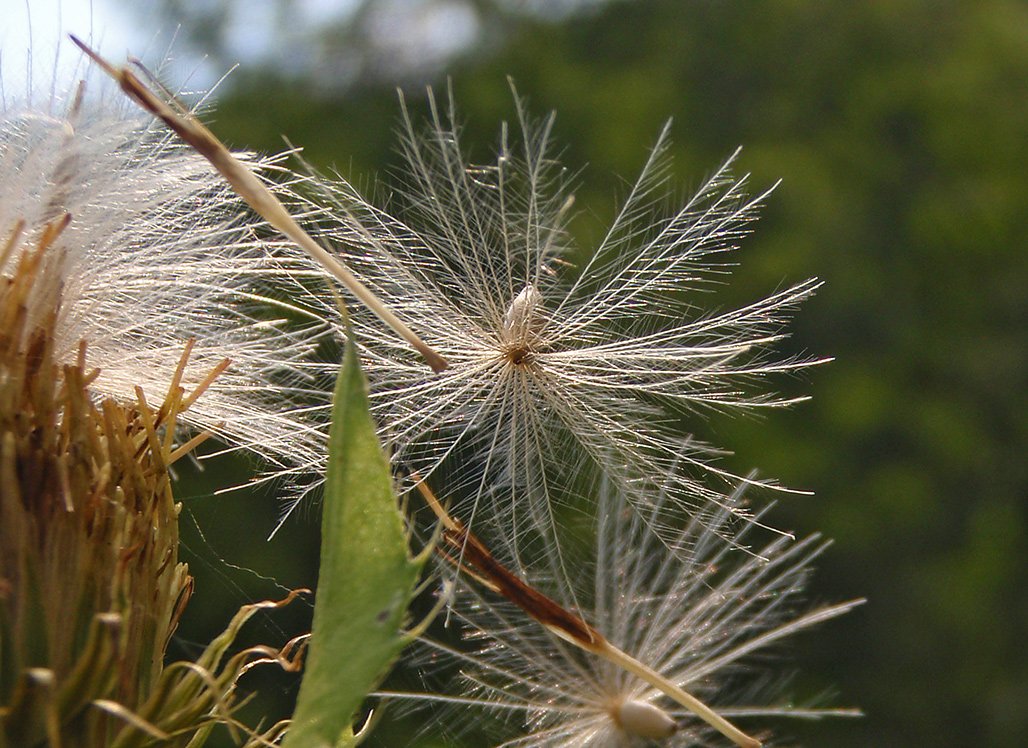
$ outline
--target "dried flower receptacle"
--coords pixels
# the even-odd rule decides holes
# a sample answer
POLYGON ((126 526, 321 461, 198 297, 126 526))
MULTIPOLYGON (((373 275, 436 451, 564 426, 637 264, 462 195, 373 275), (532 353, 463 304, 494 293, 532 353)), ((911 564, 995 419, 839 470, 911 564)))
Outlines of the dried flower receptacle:
MULTIPOLYGON (((99 372, 87 368, 88 348, 83 342, 76 362, 64 363, 56 358, 54 324, 58 316, 57 305, 43 318, 29 318, 30 297, 44 282, 41 277, 52 270, 54 246, 69 223, 62 217, 44 226, 34 247, 22 247, 23 226, 15 227, 2 246, 5 255, 15 254, 13 275, 0 277, 0 618, 0 638, 4 643, 4 666, 0 683, 0 727, 8 745, 110 745, 132 733, 162 738, 192 725, 160 718, 172 710, 140 716, 161 681, 167 645, 191 593, 192 579, 178 557, 178 508, 172 496, 169 467, 201 439, 179 446, 173 441, 176 419, 201 392, 185 393, 177 380, 170 382, 168 395, 155 411, 142 396, 132 405, 94 400, 89 388, 99 372)), ((180 377, 188 362, 188 347, 181 360, 180 377)), ((221 695, 207 697, 208 710, 221 695)))
POLYGON ((254 448, 269 457, 301 453, 319 440, 302 438, 307 426, 265 408, 272 393, 283 408, 304 372, 297 359, 316 343, 294 339, 272 316, 252 317, 247 312, 260 297, 249 283, 265 274, 264 251, 227 198, 228 190, 198 178, 197 158, 154 134, 79 84, 63 107, 56 84, 47 109, 5 99, 0 114, 0 640, 0 745, 87 748, 201 741, 216 724, 227 724, 241 743, 266 744, 284 731, 280 723, 259 734, 236 723, 238 677, 260 662, 296 669, 301 643, 228 651, 239 629, 255 610, 289 601, 245 606, 196 661, 166 663, 167 648, 193 588, 187 567, 178 561, 178 513, 169 469, 216 431, 237 447, 254 448))

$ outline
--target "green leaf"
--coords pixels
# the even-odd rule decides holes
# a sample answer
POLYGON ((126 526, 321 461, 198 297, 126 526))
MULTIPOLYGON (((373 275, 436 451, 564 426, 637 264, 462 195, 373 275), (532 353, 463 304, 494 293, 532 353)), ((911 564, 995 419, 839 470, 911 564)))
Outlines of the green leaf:
POLYGON ((348 344, 335 390, 322 521, 322 547, 312 631, 304 675, 293 720, 285 740, 285 748, 324 748, 352 743, 352 721, 361 703, 382 678, 409 639, 402 631, 407 608, 420 572, 421 562, 411 558, 387 460, 376 437, 374 425, 368 411, 367 386, 352 345, 348 344))

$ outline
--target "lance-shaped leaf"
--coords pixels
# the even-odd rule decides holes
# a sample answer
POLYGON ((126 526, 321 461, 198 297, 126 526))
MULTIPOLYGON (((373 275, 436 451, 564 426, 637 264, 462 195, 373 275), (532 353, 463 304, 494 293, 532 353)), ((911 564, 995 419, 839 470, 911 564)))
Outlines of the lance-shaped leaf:
POLYGON ((367 386, 352 345, 348 345, 336 386, 323 511, 321 560, 308 660, 293 721, 284 748, 312 748, 350 743, 353 718, 362 701, 381 679, 410 638, 401 631, 405 613, 420 572, 421 560, 411 558, 386 458, 380 446, 368 411, 367 386))

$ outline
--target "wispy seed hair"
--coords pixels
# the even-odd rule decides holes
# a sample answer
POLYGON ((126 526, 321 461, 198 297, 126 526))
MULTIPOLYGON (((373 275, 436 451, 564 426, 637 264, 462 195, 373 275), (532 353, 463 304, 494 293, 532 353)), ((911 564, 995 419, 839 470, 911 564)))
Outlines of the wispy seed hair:
MULTIPOLYGON (((809 719, 857 715, 855 710, 826 708, 814 698, 805 704, 785 693, 787 669, 774 655, 784 640, 845 613, 864 601, 818 606, 807 604, 804 592, 816 559, 829 544, 816 535, 796 541, 778 535, 749 554, 739 548, 753 543, 760 527, 733 518, 732 506, 741 502, 741 491, 720 501, 705 522, 692 521, 677 531, 676 544, 693 549, 688 560, 673 552, 651 532, 650 523, 620 494, 608 487, 599 494, 593 544, 587 559, 577 559, 572 576, 556 563, 529 568, 527 582, 579 615, 613 644, 765 741, 773 737, 772 727, 785 717, 809 719)), ((643 739, 649 725, 668 725, 658 744, 670 748, 725 745, 724 739, 647 682, 613 663, 590 654, 523 615, 521 610, 474 580, 459 577, 451 615, 458 622, 465 641, 458 643, 431 636, 423 637, 411 662, 427 671, 448 673, 446 687, 429 677, 430 684, 423 692, 389 692, 381 694, 414 710, 428 705, 453 707, 440 720, 460 731, 486 714, 496 716, 494 746, 529 748, 557 747, 624 748, 654 744, 643 739)), ((656 497, 652 511, 660 511, 665 497, 656 497)))
MULTIPOLYGON (((727 257, 748 231, 767 192, 748 196, 746 179, 731 176, 732 155, 679 209, 667 212, 657 207, 668 188, 668 128, 663 129, 609 230, 579 268, 568 264, 581 253, 567 227, 573 208, 573 183, 553 155, 553 116, 534 123, 518 98, 516 127, 502 127, 495 161, 481 165, 468 162, 451 100, 441 102, 430 93, 428 126, 417 126, 404 105, 401 147, 404 162, 388 212, 369 203, 348 182, 312 176, 299 200, 303 212, 323 222, 326 242, 339 249, 353 272, 450 363, 449 370, 428 376, 404 347, 360 309, 353 310, 375 411, 397 463, 426 477, 443 466, 449 488, 463 487, 468 511, 458 511, 472 526, 487 521, 500 531, 553 538, 558 534, 560 505, 587 464, 606 474, 645 512, 651 494, 667 494, 670 505, 701 513, 738 479, 712 462, 718 450, 696 437, 683 437, 674 423, 684 411, 785 406, 796 400, 767 391, 763 380, 820 362, 818 358, 775 355, 774 350, 795 307, 818 288, 817 280, 804 281, 737 309, 714 311, 703 308, 695 291, 728 273, 727 257)), ((320 308, 330 318, 332 301, 327 297, 320 308)))
MULTIPOLYGON (((89 341, 88 364, 101 370, 92 386, 96 395, 134 403, 137 384, 155 401, 163 397, 187 341, 196 341, 183 386, 189 389, 226 358, 230 366, 182 418, 189 426, 212 430, 230 447, 250 450, 271 461, 274 471, 305 470, 322 458, 323 439, 303 417, 307 392, 317 389, 307 359, 326 326, 270 289, 283 278, 268 243, 257 234, 257 221, 198 155, 171 141, 145 115, 134 113, 95 76, 45 100, 5 101, 0 116, 0 235, 12 250, 0 259, 0 272, 9 273, 23 248, 57 215, 68 215, 69 225, 49 252, 46 279, 35 291, 39 310, 46 310, 49 296, 60 295, 56 354, 72 361, 83 338, 89 341)), ((279 160, 245 156, 259 171, 274 172, 279 160)))

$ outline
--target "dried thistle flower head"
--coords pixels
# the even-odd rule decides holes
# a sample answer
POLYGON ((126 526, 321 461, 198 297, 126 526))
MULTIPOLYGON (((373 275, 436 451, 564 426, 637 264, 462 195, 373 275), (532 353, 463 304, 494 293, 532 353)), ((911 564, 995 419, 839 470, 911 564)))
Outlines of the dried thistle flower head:
MULTIPOLYGON (((62 96, 55 96, 44 108, 9 102, 0 113, 0 235, 6 238, 19 226, 25 242, 14 241, 0 260, 0 272, 9 275, 19 260, 18 247, 36 242, 50 220, 68 214, 71 222, 53 241, 42 261, 46 266, 26 302, 30 320, 42 319, 55 309, 53 353, 59 362, 74 362, 80 341, 88 340, 88 364, 100 371, 89 390, 96 396, 134 403, 136 386, 152 397, 162 396, 177 367, 185 342, 196 339, 183 386, 193 388, 227 357, 232 364, 211 382, 204 397, 183 413, 180 422, 195 429, 211 429, 230 446, 249 449, 270 460, 280 471, 318 461, 324 444, 296 410, 311 377, 303 364, 324 326, 268 293, 268 283, 275 275, 273 259, 253 230, 257 222, 230 189, 213 176, 203 159, 169 137, 144 114, 134 112, 108 82, 95 80, 62 96)), ((256 163, 259 168, 274 169, 274 159, 256 163)))
POLYGON ((0 638, 4 648, 0 675, 0 745, 197 745, 217 723, 228 723, 239 743, 267 744, 283 731, 278 724, 262 735, 235 726, 236 680, 256 663, 270 661, 295 668, 295 642, 280 650, 260 646, 227 655, 238 630, 259 606, 246 606, 196 661, 165 664, 166 648, 190 594, 192 580, 178 558, 178 508, 172 496, 170 467, 215 431, 231 446, 251 449, 287 468, 319 459, 323 441, 290 406, 308 385, 303 362, 324 326, 264 293, 263 280, 274 275, 273 264, 239 201, 210 176, 200 157, 172 144, 100 87, 91 94, 81 85, 65 96, 54 94, 46 106, 5 101, 0 112, 0 638), (285 327, 287 315, 302 320, 295 332, 285 327))
POLYGON ((564 170, 551 154, 552 117, 533 124, 518 103, 519 144, 504 125, 495 162, 478 166, 467 161, 450 101, 446 114, 430 94, 431 120, 423 133, 405 113, 403 151, 406 161, 392 215, 369 204, 349 184, 312 178, 305 209, 323 215, 330 245, 346 249, 345 261, 366 284, 444 356, 451 367, 431 377, 410 360, 408 352, 370 318, 355 326, 372 386, 373 405, 399 463, 427 477, 446 463, 448 487, 463 486, 475 507, 460 513, 475 525, 488 517, 497 532, 557 536, 555 507, 586 463, 600 467, 645 514, 648 497, 659 491, 670 497, 669 505, 703 510, 722 493, 708 487, 710 474, 737 483, 709 461, 713 450, 695 440, 685 442, 672 423, 686 409, 772 407, 793 403, 750 385, 768 376, 817 363, 808 358, 775 357, 771 350, 793 308, 816 289, 817 281, 806 281, 739 309, 714 313, 698 306, 692 291, 725 276, 728 254, 746 232, 764 195, 748 198, 744 179, 732 179, 727 163, 679 209, 666 214, 657 208, 667 181, 666 128, 605 237, 577 270, 568 266, 577 255, 567 228, 573 198, 564 170), (673 468, 683 462, 693 470, 686 476, 673 468), (490 502, 480 500, 488 491, 497 494, 490 502))
MULTIPOLYGON (((158 741, 182 745, 207 733, 216 722, 233 723, 235 681, 254 663, 273 660, 292 668, 293 645, 282 651, 256 647, 226 659, 224 651, 253 609, 247 607, 197 662, 164 667, 167 647, 193 587, 186 565, 178 562, 178 507, 173 500, 169 468, 201 440, 175 444, 175 424, 203 392, 183 390, 192 345, 186 346, 162 396, 152 406, 139 386, 132 402, 96 398, 93 386, 102 373, 86 366, 89 351, 84 340, 72 362, 59 357, 60 289, 53 284, 54 255, 69 224, 66 214, 45 224, 32 244, 25 244, 17 230, 0 245, 10 274, 0 278, 0 636, 3 645, 3 667, 0 671, 0 743, 7 745, 131 746, 158 741)), ((258 743, 282 731, 278 725, 262 738, 250 733, 258 743)))
MULTIPOLYGON (((815 535, 797 542, 779 536, 751 555, 738 549, 758 528, 732 518, 741 494, 718 501, 714 523, 692 520, 678 531, 674 544, 692 548, 688 561, 673 553, 650 531, 649 524, 618 492, 606 490, 599 495, 594 545, 585 559, 575 559, 573 576, 554 562, 530 569, 523 585, 565 613, 534 613, 535 603, 508 592, 500 576, 469 550, 463 555, 462 570, 470 560, 471 579, 461 577, 450 614, 460 622, 466 641, 459 646, 424 636, 416 660, 426 670, 459 667, 459 689, 381 694, 407 703, 411 708, 423 703, 449 705, 461 711, 446 722, 460 729, 460 720, 476 720, 474 705, 495 716, 500 725, 494 746, 628 748, 645 745, 700 746, 729 744, 713 727, 739 745, 759 745, 769 737, 768 720, 783 717, 815 718, 856 712, 796 706, 780 697, 781 678, 770 677, 769 652, 782 640, 860 605, 861 600, 818 608, 806 608, 801 595, 814 561, 827 545, 815 535), (718 719, 697 716, 696 703, 709 706, 718 719), (608 642, 615 655, 605 655, 597 643, 608 642), (745 733, 732 723, 748 726, 745 733)), ((657 497, 651 511, 660 512, 667 497, 657 497)))

